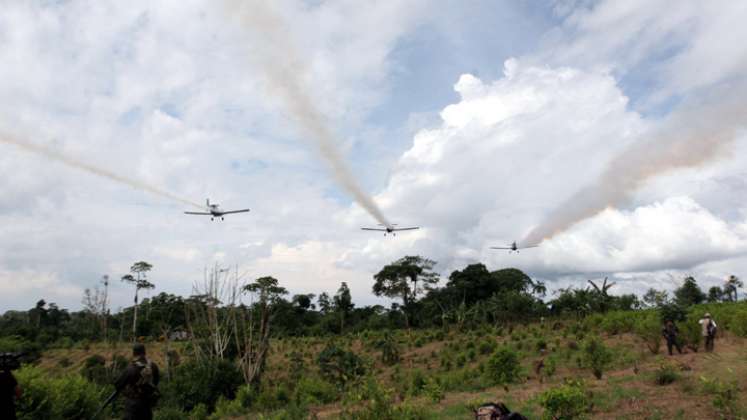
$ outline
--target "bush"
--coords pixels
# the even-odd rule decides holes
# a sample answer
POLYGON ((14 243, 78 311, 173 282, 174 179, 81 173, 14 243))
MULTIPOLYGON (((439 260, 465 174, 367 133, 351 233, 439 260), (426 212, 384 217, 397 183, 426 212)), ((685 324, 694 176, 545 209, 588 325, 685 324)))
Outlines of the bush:
POLYGON ((612 360, 612 354, 599 338, 592 337, 585 344, 583 352, 583 363, 585 367, 590 368, 597 379, 601 379, 603 372, 612 360))
POLYGON ((156 410, 153 414, 153 420, 181 420, 186 417, 185 413, 180 409, 173 407, 163 407, 165 408, 160 408, 156 410))
POLYGON ((199 404, 205 404, 211 411, 220 397, 233 399, 239 386, 244 383, 243 375, 234 364, 224 360, 207 359, 198 361, 194 360, 182 364, 174 370, 171 381, 161 385, 162 399, 162 405, 178 407, 185 411, 190 411, 199 404))
POLYGON ((678 326, 680 333, 679 340, 686 346, 695 352, 699 350, 702 335, 701 334, 701 328, 696 319, 692 321, 689 320, 682 323, 678 326))
POLYGON ((382 339, 377 343, 377 347, 381 350, 381 359, 384 364, 391 366, 399 362, 400 358, 400 352, 399 347, 395 338, 390 331, 386 331, 382 339))
POLYGON ((333 403, 338 397, 338 392, 334 385, 320 379, 306 377, 303 378, 297 383, 295 393, 295 400, 305 404, 315 405, 333 403))
POLYGON ((668 363, 662 363, 659 367, 655 372, 655 382, 659 385, 667 385, 672 383, 678 379, 679 375, 675 367, 668 363))
POLYGON ((100 403, 104 400, 107 389, 96 386, 79 375, 70 375, 60 378, 50 378, 47 373, 38 367, 26 365, 17 371, 15 376, 24 392, 17 404, 18 419, 76 419, 91 418, 96 411, 100 403))
POLYGON ((737 418, 736 414, 738 410, 739 386, 736 380, 729 382, 722 381, 717 379, 709 379, 701 377, 703 384, 703 391, 714 396, 712 403, 715 408, 719 411, 723 418, 737 418))
POLYGON ((478 347, 479 354, 484 355, 490 354, 493 350, 495 344, 496 343, 491 340, 492 341, 481 341, 478 347))
POLYGON ((742 337, 747 337, 747 309, 743 308, 741 310, 735 311, 729 324, 730 330, 736 335, 742 337))
POLYGON ((0 337, 0 353, 10 352, 15 353, 24 353, 20 360, 23 363, 35 363, 41 356, 41 348, 37 343, 29 341, 19 336, 12 336, 0 337))
POLYGON ((340 417, 343 419, 356 420, 424 420, 431 418, 424 410, 411 406, 406 403, 399 406, 394 405, 393 390, 385 388, 370 376, 366 381, 358 386, 345 396, 343 403, 343 410, 340 417))
POLYGON ((496 385, 510 383, 514 383, 520 377, 520 366, 517 353, 513 350, 504 346, 496 351, 487 361, 485 372, 489 383, 496 385))
POLYGON ((437 381, 432 378, 428 378, 424 386, 423 390, 425 395, 427 395, 431 402, 436 403, 440 402, 445 396, 444 392, 440 385, 437 381))
POLYGON ((587 394, 583 382, 570 380, 564 384, 550 389, 540 395, 540 404, 544 409, 543 419, 573 419, 582 418, 584 414, 588 412, 590 407, 590 399, 587 394))
POLYGON ((639 319, 635 326, 635 332, 645 343, 649 350, 654 354, 658 354, 661 346, 661 323, 655 316, 646 316, 639 319))
POLYGON ((362 359, 354 353, 350 351, 344 350, 334 345, 329 345, 317 356, 317 361, 321 374, 325 379, 342 387, 349 381, 361 376, 365 373, 365 367, 362 359))
POLYGON ((106 359, 100 355, 93 355, 86 358, 81 369, 81 375, 91 382, 101 385, 105 385, 111 382, 106 367, 106 359))

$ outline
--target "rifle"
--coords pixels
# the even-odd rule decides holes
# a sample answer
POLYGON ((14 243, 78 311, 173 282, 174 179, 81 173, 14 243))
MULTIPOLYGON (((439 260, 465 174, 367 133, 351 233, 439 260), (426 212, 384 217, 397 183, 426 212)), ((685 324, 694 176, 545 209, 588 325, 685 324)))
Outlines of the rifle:
POLYGON ((118 390, 115 390, 108 398, 104 403, 91 418, 92 420, 96 419, 111 402, 118 396, 119 392, 118 390))

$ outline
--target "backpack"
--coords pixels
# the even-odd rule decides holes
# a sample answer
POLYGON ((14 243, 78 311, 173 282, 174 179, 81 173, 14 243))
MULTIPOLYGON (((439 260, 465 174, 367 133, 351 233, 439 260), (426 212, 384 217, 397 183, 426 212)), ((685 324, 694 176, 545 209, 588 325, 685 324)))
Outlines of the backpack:
POLYGON ((153 363, 149 360, 144 361, 136 360, 132 363, 139 369, 139 375, 137 381, 133 384, 128 384, 125 391, 125 395, 132 399, 148 402, 149 406, 155 406, 160 397, 160 393, 154 382, 153 373, 153 363))
POLYGON ((712 337, 716 335, 717 328, 715 324, 711 321, 709 320, 708 326, 707 327, 707 331, 708 335, 712 337))

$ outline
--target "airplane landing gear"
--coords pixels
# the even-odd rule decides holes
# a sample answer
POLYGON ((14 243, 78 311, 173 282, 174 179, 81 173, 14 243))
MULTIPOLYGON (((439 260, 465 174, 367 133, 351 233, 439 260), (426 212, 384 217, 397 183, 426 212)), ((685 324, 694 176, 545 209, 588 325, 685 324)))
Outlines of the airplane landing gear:
POLYGON ((211 217, 211 221, 214 221, 214 219, 215 218, 211 217))
POLYGON ((224 221, 224 217, 221 217, 221 220, 224 221))

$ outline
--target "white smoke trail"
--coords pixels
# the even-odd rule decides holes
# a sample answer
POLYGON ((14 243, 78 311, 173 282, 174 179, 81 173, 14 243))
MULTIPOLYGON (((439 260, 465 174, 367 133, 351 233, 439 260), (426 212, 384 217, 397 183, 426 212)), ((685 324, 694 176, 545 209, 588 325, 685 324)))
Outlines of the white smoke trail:
POLYGON ((15 146, 25 151, 59 162, 67 166, 93 174, 97 176, 118 182, 140 190, 144 191, 175 201, 202 209, 205 207, 199 204, 146 184, 140 181, 130 179, 123 176, 60 153, 45 146, 32 143, 22 140, 12 136, 0 133, 0 142, 15 146))
POLYGON ((577 192, 553 211, 542 223, 534 228, 522 243, 529 245, 535 245, 564 231, 581 221, 594 216, 608 207, 617 207, 625 204, 637 190, 654 177, 679 169, 695 167, 724 156, 737 136, 737 131, 747 125, 747 104, 743 101, 745 89, 733 89, 720 95, 711 95, 710 99, 696 107, 688 107, 673 113, 659 130, 633 145, 611 161, 598 180, 577 192))
POLYGON ((270 86, 271 93, 281 98, 288 109, 289 113, 307 133, 315 139, 320 153, 329 165, 336 179, 346 191, 352 195, 356 202, 381 224, 391 228, 392 226, 372 199, 361 187, 337 147, 338 140, 326 123, 325 118, 314 104, 302 79, 303 75, 309 74, 309 70, 305 62, 301 59, 296 47, 288 32, 284 30, 283 20, 271 9, 270 2, 225 0, 233 15, 239 17, 243 25, 255 31, 256 35, 262 38, 266 45, 252 50, 253 55, 259 54, 259 64, 264 67, 264 72, 270 86))

